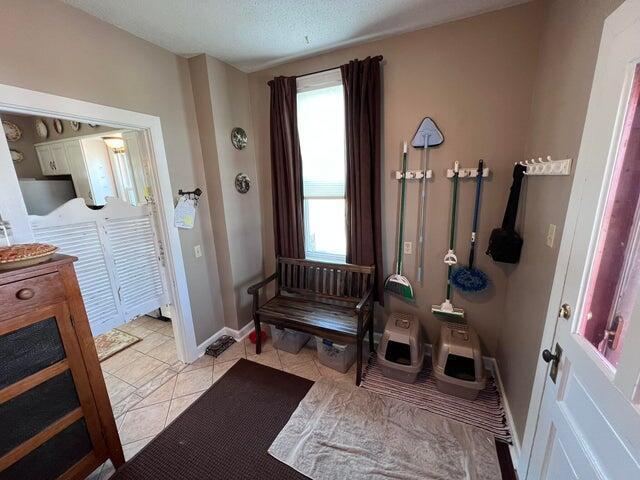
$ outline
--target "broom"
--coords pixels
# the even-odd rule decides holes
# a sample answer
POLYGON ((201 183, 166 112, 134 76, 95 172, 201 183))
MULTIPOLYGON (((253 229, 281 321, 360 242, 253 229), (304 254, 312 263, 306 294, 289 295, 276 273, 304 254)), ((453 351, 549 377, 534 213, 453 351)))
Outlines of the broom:
POLYGON ((405 141, 403 151, 403 159, 401 185, 401 197, 398 242, 398 253, 395 273, 391 275, 386 279, 384 287, 387 292, 401 297, 406 300, 414 301, 414 295, 412 287, 407 278, 402 275, 403 245, 404 213, 405 205, 407 158, 407 144, 405 141))

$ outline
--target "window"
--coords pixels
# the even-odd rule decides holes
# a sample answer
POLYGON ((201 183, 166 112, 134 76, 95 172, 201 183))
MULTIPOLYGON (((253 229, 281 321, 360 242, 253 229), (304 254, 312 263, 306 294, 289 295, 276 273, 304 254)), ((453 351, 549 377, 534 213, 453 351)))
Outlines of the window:
POLYGON ((305 253, 307 259, 331 262, 346 262, 346 205, 345 196, 346 162, 344 95, 340 69, 299 78, 297 82, 297 110, 302 164, 305 231, 305 253))

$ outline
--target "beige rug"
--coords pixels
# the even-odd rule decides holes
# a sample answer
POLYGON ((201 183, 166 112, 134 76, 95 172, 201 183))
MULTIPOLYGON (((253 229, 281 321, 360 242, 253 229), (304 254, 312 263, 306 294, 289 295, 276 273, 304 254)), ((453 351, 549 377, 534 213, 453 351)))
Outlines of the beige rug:
POLYGON ((500 480, 501 475, 493 436, 487 432, 425 411, 407 403, 353 386, 321 379, 314 384, 268 450, 272 456, 313 480, 331 480, 335 479, 366 480, 398 479, 409 480, 500 480))
POLYGON ((142 339, 138 337, 117 329, 113 329, 99 336, 94 339, 99 361, 101 362, 121 351, 142 340, 142 339))

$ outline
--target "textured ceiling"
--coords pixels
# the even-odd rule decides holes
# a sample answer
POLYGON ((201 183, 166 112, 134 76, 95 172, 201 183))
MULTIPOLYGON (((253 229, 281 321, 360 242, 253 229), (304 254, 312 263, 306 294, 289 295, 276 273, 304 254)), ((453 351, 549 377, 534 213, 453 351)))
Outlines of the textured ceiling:
POLYGON ((409 31, 522 3, 528 0, 61 0, 137 36, 177 54, 187 56, 205 53, 231 64, 246 72, 259 70, 275 64, 344 46, 409 31))

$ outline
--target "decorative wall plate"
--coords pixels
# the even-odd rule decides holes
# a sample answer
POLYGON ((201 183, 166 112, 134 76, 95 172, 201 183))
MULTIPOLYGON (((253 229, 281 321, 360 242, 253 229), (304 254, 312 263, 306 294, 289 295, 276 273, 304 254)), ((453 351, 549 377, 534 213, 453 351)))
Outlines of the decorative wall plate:
POLYGON ((22 136, 22 132, 18 125, 14 123, 9 121, 3 120, 2 123, 3 127, 6 137, 9 142, 14 142, 19 140, 22 136))
POLYGON ((231 138, 233 146, 237 149, 240 150, 244 149, 247 145, 248 138, 246 133, 244 129, 239 127, 234 127, 231 133, 231 138))
POLYGON ((250 187, 251 180, 247 175, 243 173, 239 173, 235 178, 235 187, 239 193, 244 194, 249 191, 250 187))
POLYGON ((44 139, 48 137, 48 129, 46 123, 41 119, 36 119, 35 124, 35 129, 36 133, 40 138, 44 139))
POLYGON ((62 134, 63 130, 63 125, 61 120, 59 119, 54 119, 53 122, 54 129, 58 134, 62 134))
POLYGON ((73 131, 78 131, 80 128, 80 122, 74 121, 70 121, 70 125, 73 131))
POLYGON ((12 149, 10 149, 11 157, 13 162, 18 163, 24 160, 24 155, 22 152, 12 149))

